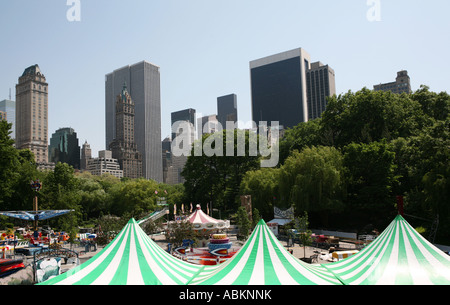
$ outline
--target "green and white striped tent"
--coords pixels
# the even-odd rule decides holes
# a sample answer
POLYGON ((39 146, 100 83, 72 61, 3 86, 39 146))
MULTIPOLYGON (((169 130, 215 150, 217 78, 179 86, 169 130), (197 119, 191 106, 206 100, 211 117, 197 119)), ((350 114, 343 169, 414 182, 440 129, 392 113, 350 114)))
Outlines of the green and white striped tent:
POLYGON ((172 256, 151 240, 134 219, 131 219, 124 228, 112 242, 95 256, 88 261, 72 269, 67 272, 40 284, 41 285, 184 285, 198 272, 203 269, 209 270, 205 266, 195 265, 180 260, 172 256))
POLYGON ((214 269, 205 269, 198 273, 188 284, 193 285, 334 285, 340 285, 341 284, 330 271, 319 265, 311 265, 297 259, 286 250, 263 220, 261 220, 258 224, 249 238, 240 250, 231 258, 214 269))
POLYGON ((450 257, 430 243, 413 229, 402 216, 398 215, 390 225, 370 244, 358 253, 344 260, 335 263, 323 265, 340 279, 343 284, 350 285, 444 285, 450 284, 450 257))

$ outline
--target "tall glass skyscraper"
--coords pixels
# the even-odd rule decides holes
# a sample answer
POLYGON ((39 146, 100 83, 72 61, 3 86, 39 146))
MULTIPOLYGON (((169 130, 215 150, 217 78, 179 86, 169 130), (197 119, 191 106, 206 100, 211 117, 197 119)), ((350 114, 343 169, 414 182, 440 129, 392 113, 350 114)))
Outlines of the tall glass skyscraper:
MULTIPOLYGON (((196 110, 191 108, 183 110, 181 110, 176 112, 172 112, 171 115, 171 119, 172 127, 178 128, 176 127, 178 127, 176 123, 179 122, 187 122, 191 124, 192 132, 192 143, 194 140, 195 132, 196 110)), ((172 141, 174 141, 176 137, 176 133, 172 130, 172 141)))
POLYGON ((310 66, 310 55, 304 50, 300 48, 252 61, 250 63, 251 87, 252 111, 252 119, 258 126, 260 122, 267 122, 269 127, 272 121, 278 121, 280 125, 286 128, 294 127, 301 122, 306 122, 308 119, 306 81, 306 73, 310 66))
POLYGON ((335 73, 332 68, 319 62, 310 63, 310 55, 304 50, 300 48, 270 56, 250 62, 252 102, 252 119, 257 124, 261 121, 266 121, 269 127, 271 121, 278 121, 282 128, 292 128, 300 123, 320 117, 327 107, 327 97, 336 94, 335 79, 335 73))
POLYGON ((128 88, 128 92, 135 104, 135 140, 138 151, 142 153, 143 176, 147 179, 152 179, 158 182, 163 182, 162 157, 161 134, 161 105, 160 82, 160 68, 143 60, 142 62, 120 68, 106 75, 105 84, 105 110, 106 140, 105 147, 109 147, 110 143, 115 139, 116 135, 115 117, 116 98, 121 92, 124 83, 127 83, 128 88))
POLYGON ((237 98, 236 94, 228 94, 230 95, 222 96, 217 98, 217 107, 218 113, 217 118, 223 129, 227 128, 226 124, 227 120, 229 122, 233 122, 235 125, 238 119, 237 110, 237 98))

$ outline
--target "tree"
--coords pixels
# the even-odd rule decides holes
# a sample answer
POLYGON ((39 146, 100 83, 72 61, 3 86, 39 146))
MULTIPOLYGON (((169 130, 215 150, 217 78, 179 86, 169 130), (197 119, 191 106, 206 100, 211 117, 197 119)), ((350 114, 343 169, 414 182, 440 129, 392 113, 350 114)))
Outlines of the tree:
POLYGON ((328 226, 328 213, 342 210, 345 193, 345 182, 344 175, 343 158, 340 152, 336 148, 320 146, 318 147, 305 148, 302 152, 295 151, 291 155, 280 169, 280 193, 285 196, 284 200, 293 204, 297 210, 302 210, 310 212, 320 212, 324 224, 328 226))
POLYGON ((201 140, 196 141, 191 153, 181 174, 185 179, 184 185, 187 199, 191 202, 203 203, 203 204, 212 202, 213 206, 218 209, 232 211, 237 209, 239 202, 239 190, 241 182, 246 172, 250 170, 254 170, 260 168, 260 156, 252 156, 249 150, 251 141, 249 131, 234 130, 233 137, 225 130, 212 135, 204 135, 201 140), (211 147, 217 151, 222 151, 222 154, 207 155, 204 148, 201 155, 196 155, 196 147, 211 147), (231 147, 233 152, 232 157, 226 147, 231 147), (213 136, 214 141, 210 140, 213 136))
POLYGON ((251 220, 250 222, 246 209, 242 206, 238 208, 236 215, 237 220, 237 224, 239 229, 238 239, 241 240, 245 240, 248 238, 251 228, 251 220))
POLYGON ((10 136, 12 124, 2 120, 0 123, 0 174, 0 205, 3 210, 29 210, 32 206, 32 201, 33 195, 29 184, 31 179, 37 179, 38 174, 34 160, 34 157, 30 150, 19 150, 13 147, 14 141, 10 136))
MULTIPOLYGON (((405 196, 405 213, 427 219, 434 220, 439 214, 439 230, 436 237, 446 244, 450 241, 446 233, 450 228, 448 224, 450 221, 449 194, 448 189, 450 189, 449 176, 449 158, 450 134, 449 130, 450 120, 445 121, 433 120, 433 125, 425 127, 417 136, 410 137, 405 139, 400 138, 392 142, 392 146, 395 153, 395 162, 397 175, 402 175, 399 179, 400 185, 396 190, 396 194, 405 196)), ((421 225, 429 226, 431 222, 421 225)))
POLYGON ((241 183, 240 192, 241 195, 251 195, 253 207, 257 209, 265 219, 273 217, 273 212, 274 206, 278 197, 279 175, 280 170, 276 168, 262 168, 258 170, 247 171, 241 183))
POLYGON ((107 210, 107 206, 106 206, 108 195, 100 182, 96 178, 88 172, 84 173, 76 176, 78 183, 78 193, 80 197, 80 205, 82 209, 83 220, 94 219, 98 219, 102 213, 107 210))
POLYGON ((292 128, 288 128, 285 132, 283 137, 280 141, 280 165, 282 165, 292 152, 296 150, 301 151, 305 148, 315 146, 323 145, 326 141, 324 141, 324 137, 321 132, 321 119, 319 118, 317 119, 300 123, 292 128))
POLYGON ((261 217, 258 209, 254 208, 253 210, 252 217, 252 228, 255 228, 257 224, 258 224, 261 219, 261 217))
POLYGON ((57 210, 73 210, 72 212, 62 216, 49 220, 53 227, 57 227, 64 231, 68 232, 71 239, 75 238, 79 221, 81 217, 80 196, 78 192, 78 181, 75 177, 73 167, 65 163, 58 162, 55 166, 54 170, 47 173, 42 182, 42 188, 39 205, 42 209, 57 210))
POLYGON ((155 192, 158 188, 158 184, 156 181, 143 179, 133 179, 131 180, 127 180, 113 186, 110 191, 109 202, 110 211, 112 214, 120 217, 125 216, 129 218, 136 218, 147 214, 153 211, 157 208, 157 196, 155 192))
POLYGON ((446 92, 436 93, 430 91, 428 86, 422 85, 419 90, 418 90, 411 95, 411 99, 419 103, 424 114, 430 118, 435 120, 439 120, 444 121, 448 119, 450 114, 450 95, 446 92))
POLYGON ((413 135, 422 128, 424 123, 423 118, 423 112, 419 103, 406 94, 395 94, 391 92, 375 91, 365 88, 355 93, 349 92, 343 95, 335 96, 329 99, 326 111, 322 114, 322 118, 320 122, 323 136, 327 145, 338 147, 342 147, 351 143, 368 143, 385 139, 389 141, 399 137, 407 137, 413 135))
POLYGON ((189 239, 196 243, 198 236, 197 232, 193 228, 193 224, 188 221, 182 221, 178 222, 169 222, 166 233, 166 239, 171 243, 173 248, 179 247, 183 245, 183 241, 189 239))
POLYGON ((369 215, 365 220, 383 226, 388 219, 393 216, 395 199, 395 194, 392 193, 392 189, 396 186, 398 179, 395 175, 395 165, 394 161, 395 155, 391 150, 391 146, 384 142, 374 142, 367 144, 363 143, 359 144, 354 143, 347 145, 344 149, 344 164, 348 171, 348 207, 351 211, 369 215))
POLYGON ((312 232, 308 229, 309 225, 308 216, 308 214, 305 210, 304 215, 305 216, 296 217, 294 220, 296 231, 297 229, 300 242, 303 246, 304 250, 304 259, 306 256, 306 246, 310 246, 312 242, 311 238, 312 232))

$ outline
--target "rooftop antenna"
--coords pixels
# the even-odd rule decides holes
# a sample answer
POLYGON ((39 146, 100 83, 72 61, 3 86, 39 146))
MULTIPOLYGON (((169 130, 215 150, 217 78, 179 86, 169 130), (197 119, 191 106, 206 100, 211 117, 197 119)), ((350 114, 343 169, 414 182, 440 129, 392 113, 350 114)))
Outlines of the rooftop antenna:
POLYGON ((9 100, 11 100, 11 88, 9 88, 9 100))

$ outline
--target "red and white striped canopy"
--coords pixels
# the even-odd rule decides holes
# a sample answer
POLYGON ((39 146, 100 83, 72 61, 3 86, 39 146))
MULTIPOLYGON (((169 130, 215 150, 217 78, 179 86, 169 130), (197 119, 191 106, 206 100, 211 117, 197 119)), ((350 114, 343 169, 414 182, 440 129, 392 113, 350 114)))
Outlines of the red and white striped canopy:
POLYGON ((217 229, 224 229, 229 227, 229 223, 228 221, 218 220, 212 217, 211 217, 202 211, 200 205, 197 205, 196 208, 195 212, 190 215, 187 220, 191 223, 193 224, 195 230, 204 229, 210 230, 217 229))

